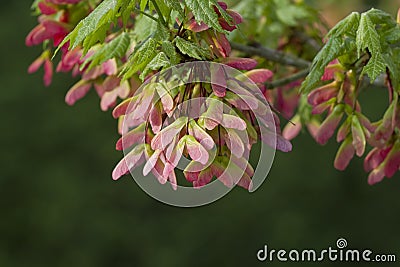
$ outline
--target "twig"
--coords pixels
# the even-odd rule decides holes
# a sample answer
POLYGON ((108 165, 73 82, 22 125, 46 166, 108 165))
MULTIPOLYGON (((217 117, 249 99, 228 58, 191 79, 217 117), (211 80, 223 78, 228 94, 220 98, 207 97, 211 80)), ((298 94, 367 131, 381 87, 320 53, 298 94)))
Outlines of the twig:
POLYGON ((255 47, 232 42, 231 47, 236 50, 246 53, 253 56, 257 55, 274 62, 297 67, 301 68, 305 68, 310 66, 312 63, 303 59, 292 56, 269 48, 263 47, 255 47))
POLYGON ((155 21, 156 22, 158 22, 158 19, 151 15, 145 12, 140 10, 141 9, 135 8, 135 10, 139 12, 139 13, 144 15, 145 16, 146 16, 151 19, 155 21))
POLYGON ((156 1, 155 0, 151 0, 151 1, 153 4, 159 16, 161 23, 168 28, 168 24, 166 22, 160 9, 156 1))
POLYGON ((266 89, 272 89, 286 85, 305 77, 309 74, 309 70, 308 68, 303 70, 285 78, 280 79, 270 83, 265 83, 266 89))

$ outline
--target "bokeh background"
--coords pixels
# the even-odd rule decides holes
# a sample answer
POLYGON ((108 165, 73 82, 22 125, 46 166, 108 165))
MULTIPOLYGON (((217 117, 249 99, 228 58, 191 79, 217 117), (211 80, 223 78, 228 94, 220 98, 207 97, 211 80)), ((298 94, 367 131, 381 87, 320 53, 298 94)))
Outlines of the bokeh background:
MULTIPOLYGON (((68 107, 64 102, 64 94, 74 81, 67 75, 58 74, 49 89, 42 86, 41 73, 28 75, 26 70, 31 61, 38 56, 40 48, 25 48, 24 37, 37 22, 30 15, 30 0, 2 2, 0 21, 0 84, 2 92, 0 97, 1 119, 0 144, 1 169, 0 176, 0 267, 45 266, 233 266, 293 266, 285 263, 259 263, 255 253, 266 244, 271 248, 298 249, 309 248, 322 249, 334 245, 339 237, 346 238, 352 248, 368 248, 378 253, 396 253, 400 261, 400 200, 400 174, 372 187, 367 184, 367 177, 362 168, 362 161, 355 159, 345 172, 336 171, 332 164, 338 146, 334 141, 322 148, 305 135, 294 141, 294 151, 288 154, 278 153, 267 180, 259 190, 252 194, 238 188, 219 201, 205 207, 188 209, 171 207, 160 203, 148 196, 128 176, 116 182, 111 180, 111 171, 122 154, 113 150, 117 139, 116 124, 110 113, 100 112, 98 99, 94 92, 73 107, 68 107)), ((381 7, 395 16, 400 1, 337 1, 318 2, 328 22, 333 23, 353 10, 364 10, 372 6, 381 7)), ((372 90, 364 100, 369 101, 370 115, 379 114, 386 102, 382 92, 372 90)), ((352 264, 324 262, 324 266, 346 266, 352 264)))

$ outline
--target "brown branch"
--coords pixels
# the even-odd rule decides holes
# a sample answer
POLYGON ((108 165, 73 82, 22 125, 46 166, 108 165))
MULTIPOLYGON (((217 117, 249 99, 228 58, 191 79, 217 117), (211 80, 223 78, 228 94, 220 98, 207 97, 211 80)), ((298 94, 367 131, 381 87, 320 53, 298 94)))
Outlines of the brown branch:
POLYGON ((231 47, 236 50, 243 52, 251 56, 260 56, 270 61, 282 64, 287 65, 293 66, 301 68, 308 68, 312 63, 308 61, 288 54, 283 53, 279 51, 264 47, 257 47, 245 45, 232 42, 231 47))
POLYGON ((275 88, 283 86, 289 84, 298 80, 306 77, 309 73, 309 69, 307 68, 290 76, 274 81, 265 83, 266 89, 271 90, 275 88))

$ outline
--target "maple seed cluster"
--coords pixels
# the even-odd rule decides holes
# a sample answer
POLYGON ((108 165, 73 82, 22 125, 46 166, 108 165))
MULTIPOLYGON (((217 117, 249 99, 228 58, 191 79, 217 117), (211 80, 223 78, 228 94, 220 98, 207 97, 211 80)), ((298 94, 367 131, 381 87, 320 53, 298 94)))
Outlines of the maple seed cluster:
MULTIPOLYGON (((43 61, 45 65, 45 84, 50 85, 52 71, 50 59, 57 47, 61 50, 61 59, 56 68, 57 72, 72 72, 73 76, 81 76, 80 80, 67 92, 65 100, 69 105, 73 105, 93 87, 101 98, 100 106, 103 111, 113 108, 113 116, 119 119, 119 131, 122 136, 116 145, 117 150, 128 151, 125 156, 113 171, 113 178, 117 179, 145 162, 142 175, 147 175, 151 172, 163 184, 169 181, 174 189, 178 188, 175 170, 182 155, 189 158, 191 162, 184 170, 184 177, 197 188, 208 184, 215 178, 230 188, 236 184, 247 189, 251 188, 251 181, 254 171, 248 160, 252 144, 264 138, 271 147, 286 151, 291 151, 291 144, 278 133, 278 139, 274 131, 280 127, 278 116, 268 118, 267 113, 270 109, 260 89, 265 92, 264 83, 272 79, 273 73, 267 69, 255 69, 259 62, 251 58, 231 57, 231 46, 225 34, 236 29, 236 25, 242 22, 242 18, 237 12, 230 10, 224 2, 215 2, 211 9, 217 20, 217 26, 197 20, 198 12, 194 11, 177 17, 172 29, 167 28, 158 21, 156 27, 159 34, 151 36, 145 40, 136 40, 127 32, 115 32, 115 24, 110 26, 102 46, 97 45, 87 48, 71 39, 75 30, 79 29, 80 24, 74 25, 69 24, 68 16, 84 3, 79 1, 57 2, 39 1, 37 8, 40 13, 39 24, 27 37, 26 45, 36 45, 43 42, 48 46, 42 56, 29 68, 30 72, 36 71, 43 61), (156 73, 161 69, 194 60, 205 60, 217 62, 204 76, 208 76, 210 84, 196 82, 177 88, 168 88, 153 81, 156 73), (180 112, 178 117, 176 111, 181 103, 198 98, 203 100, 199 105, 202 112, 197 119, 189 118, 185 112, 180 112), (246 81, 237 77, 226 77, 226 71, 224 66, 242 71, 246 81), (263 127, 257 123, 255 116, 261 116, 263 127), (195 39, 201 39, 201 45, 196 45, 191 41, 195 39), (40 29, 44 29, 47 35, 39 35, 40 29), (266 128, 262 138, 260 128, 266 128), (230 86, 236 88, 235 92, 229 90, 230 86), (116 106, 119 97, 123 101, 116 106), (251 87, 258 89, 250 93, 251 87), (168 121, 173 116, 173 122, 168 121), (148 60, 144 56, 153 58, 148 60)), ((134 31, 135 27, 140 27, 141 20, 148 22, 148 16, 132 14, 125 21, 117 20, 116 25, 121 25, 134 31)), ((86 15, 91 15, 92 8, 88 7, 86 15)), ((140 13, 146 12, 146 7, 140 13)))
MULTIPOLYGON (((209 184, 214 178, 229 187, 237 184, 247 189, 251 188, 254 171, 248 160, 254 144, 260 141, 286 153, 292 149, 290 141, 306 128, 318 144, 325 145, 334 135, 340 144, 334 162, 334 167, 343 171, 354 156, 364 157, 364 170, 369 173, 368 183, 374 184, 394 175, 400 169, 400 122, 399 103, 400 81, 400 10, 397 20, 383 11, 374 9, 361 13, 353 12, 330 30, 325 37, 312 35, 318 19, 311 19, 307 25, 299 22, 309 10, 302 1, 288 1, 291 10, 303 10, 282 16, 284 8, 276 1, 260 1, 260 9, 276 5, 277 12, 264 13, 257 22, 265 26, 287 24, 283 29, 292 34, 278 37, 275 54, 262 47, 266 40, 257 38, 263 34, 252 23, 244 0, 236 6, 238 12, 229 8, 225 2, 197 0, 167 1, 155 0, 36 0, 32 6, 39 22, 26 37, 26 46, 43 45, 43 52, 28 68, 29 74, 44 66, 44 85, 50 86, 53 74, 53 57, 60 57, 55 72, 70 72, 81 79, 69 89, 65 98, 66 104, 73 105, 93 88, 100 98, 100 108, 104 111, 112 109, 114 118, 118 119, 118 132, 122 135, 115 147, 126 155, 117 165, 112 175, 115 180, 142 164, 144 176, 152 172, 160 183, 170 182, 175 190, 178 186, 176 172, 180 158, 187 157, 191 162, 183 171, 185 178, 197 188, 209 184), (360 96, 370 88, 372 83, 388 90, 388 104, 379 121, 371 122, 363 111, 360 96), (195 72, 189 83, 173 86, 173 75, 167 73, 181 64, 203 63, 211 63, 201 72, 195 72), (231 41, 244 33, 237 30, 240 24, 250 33, 246 45, 236 45, 231 41), (196 116, 189 116, 185 102, 198 105, 196 116), (291 118, 282 131, 278 114, 285 119, 291 118), (228 68, 232 68, 240 74, 227 75, 228 68), (293 33, 295 29, 303 31, 306 37, 293 33), (307 42, 315 49, 310 52, 303 42, 307 42), (297 58, 284 52, 300 55, 305 59, 297 58), (160 74, 168 78, 163 82, 159 80, 160 74)), ((178 76, 190 76, 190 72, 181 71, 178 76)))

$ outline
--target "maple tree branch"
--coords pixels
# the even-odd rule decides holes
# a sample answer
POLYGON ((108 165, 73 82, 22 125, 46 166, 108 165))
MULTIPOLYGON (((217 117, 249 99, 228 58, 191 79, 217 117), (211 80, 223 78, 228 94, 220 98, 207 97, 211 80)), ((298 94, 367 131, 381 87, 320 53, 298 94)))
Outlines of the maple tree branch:
POLYGON ((265 47, 258 47, 250 46, 232 42, 231 47, 236 50, 243 52, 251 56, 260 56, 270 61, 283 64, 297 67, 302 68, 306 68, 310 66, 311 62, 288 54, 282 53, 282 52, 265 47))
POLYGON ((270 82, 265 83, 266 89, 270 90, 279 87, 286 85, 301 79, 305 77, 309 74, 309 69, 307 68, 308 69, 304 69, 290 76, 277 80, 270 82))

